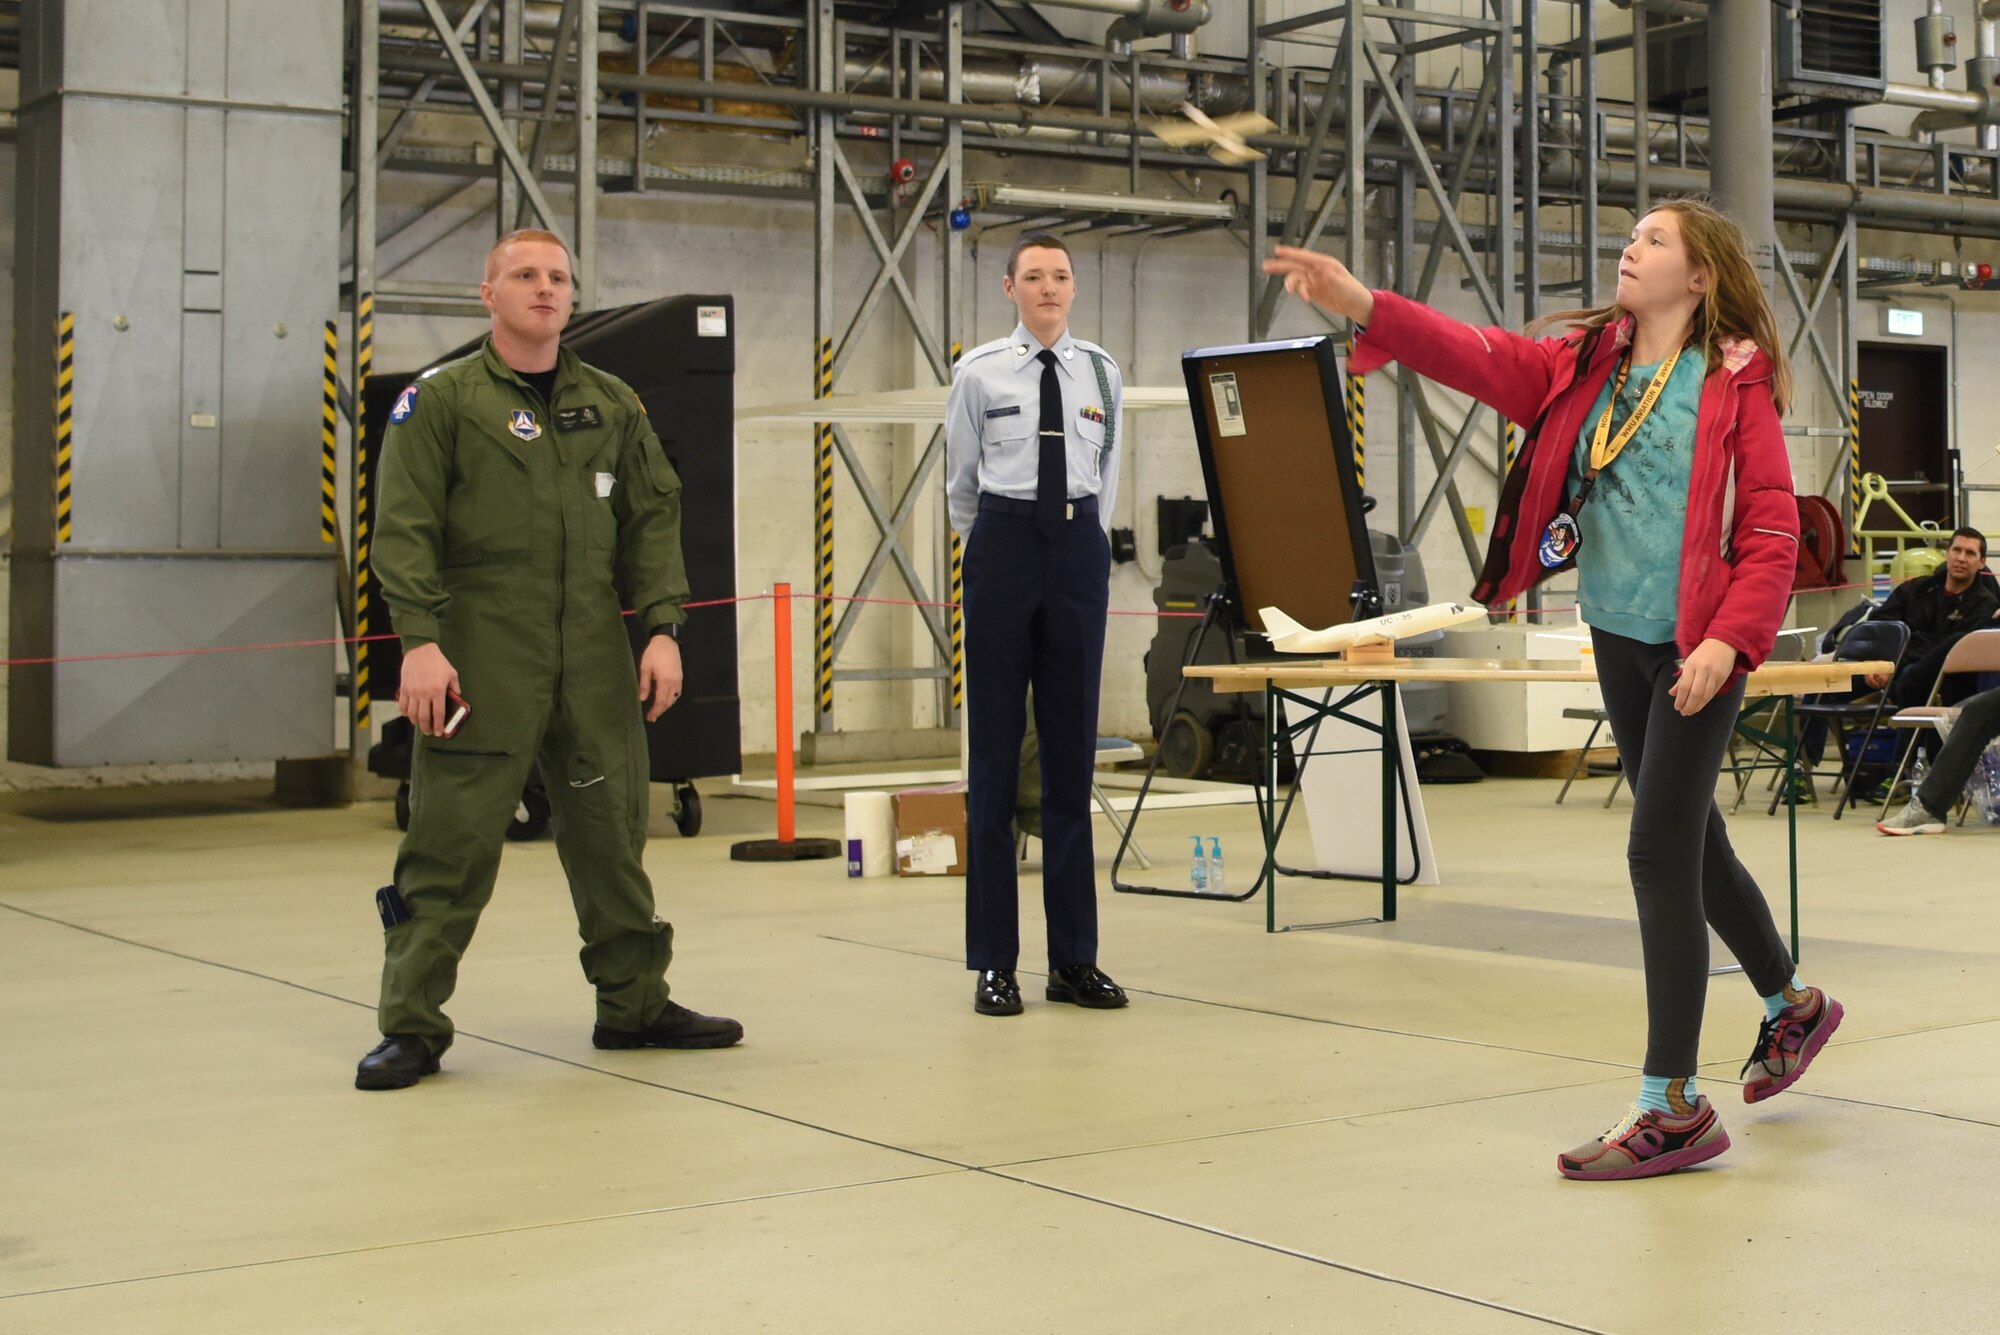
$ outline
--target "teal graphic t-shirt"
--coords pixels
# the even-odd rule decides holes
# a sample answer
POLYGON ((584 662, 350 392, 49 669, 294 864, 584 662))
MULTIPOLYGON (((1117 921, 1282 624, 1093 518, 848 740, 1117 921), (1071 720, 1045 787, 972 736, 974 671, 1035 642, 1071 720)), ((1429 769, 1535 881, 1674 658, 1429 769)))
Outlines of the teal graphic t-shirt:
MULTIPOLYGON (((1680 562, 1705 362, 1698 348, 1685 349, 1651 412, 1615 460, 1601 472, 1578 518, 1583 543, 1577 557, 1580 618, 1588 625, 1644 643, 1672 643, 1675 638, 1680 562)), ((1613 393, 1615 374, 1606 384, 1586 419, 1573 454, 1566 496, 1573 499, 1588 468, 1594 431, 1613 393)), ((1612 419, 1613 437, 1643 396, 1661 362, 1631 367, 1612 419)))

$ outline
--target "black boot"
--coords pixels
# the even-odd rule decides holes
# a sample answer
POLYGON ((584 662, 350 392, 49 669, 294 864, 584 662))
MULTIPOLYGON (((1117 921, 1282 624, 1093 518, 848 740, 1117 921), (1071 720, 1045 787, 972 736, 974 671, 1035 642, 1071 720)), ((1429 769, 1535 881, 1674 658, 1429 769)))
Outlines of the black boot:
POLYGON ((974 1007, 977 1012, 984 1015, 1003 1016, 1022 1014, 1023 1004, 1015 973, 1010 970, 986 970, 979 974, 975 989, 974 1007))
POLYGON ((355 1080, 355 1088, 365 1090, 386 1090, 406 1088, 417 1084, 422 1077, 439 1071, 440 1063, 421 1038, 411 1035, 388 1035, 359 1062, 355 1080))
POLYGON ((670 1001, 660 1016, 643 1030, 635 1032, 610 1029, 600 1023, 594 1029, 592 1039, 595 1048, 619 1050, 643 1048, 706 1049, 727 1047, 739 1042, 743 1036, 742 1025, 733 1019, 703 1015, 670 1001))
POLYGON ((1047 1000, 1074 1004, 1085 1008, 1106 1009, 1125 1007, 1129 1002, 1125 992, 1095 965, 1071 965, 1052 969, 1044 994, 1047 1000))

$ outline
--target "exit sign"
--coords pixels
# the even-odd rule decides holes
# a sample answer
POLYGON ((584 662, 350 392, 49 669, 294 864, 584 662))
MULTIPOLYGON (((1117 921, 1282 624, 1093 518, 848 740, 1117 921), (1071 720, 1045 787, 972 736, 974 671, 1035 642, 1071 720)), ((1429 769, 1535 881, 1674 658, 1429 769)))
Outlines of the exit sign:
POLYGON ((1921 337, 1925 331, 1922 311, 1890 307, 1883 310, 1883 320, 1884 334, 1907 337, 1921 337))

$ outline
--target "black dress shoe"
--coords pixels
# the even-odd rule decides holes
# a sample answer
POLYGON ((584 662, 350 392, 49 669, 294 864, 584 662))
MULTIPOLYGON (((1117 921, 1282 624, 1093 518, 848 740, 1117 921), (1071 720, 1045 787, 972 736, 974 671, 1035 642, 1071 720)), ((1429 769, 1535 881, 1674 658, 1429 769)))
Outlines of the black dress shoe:
POLYGON ((1007 1016, 1022 1014, 1023 1002, 1015 974, 1012 970, 986 970, 979 973, 975 989, 974 1008, 980 1015, 1007 1016))
POLYGON ((1129 1003, 1125 992, 1095 965, 1071 965, 1054 969, 1049 976, 1045 992, 1046 1000, 1070 1003, 1086 1008, 1109 1009, 1124 1007, 1129 1003))
POLYGON ((594 1029, 592 1039, 595 1048, 620 1050, 641 1048, 710 1049, 731 1046, 743 1039, 743 1027, 733 1019, 703 1015, 670 1001, 661 1015, 643 1030, 635 1032, 611 1029, 599 1024, 594 1029))
POLYGON ((422 1077, 440 1071, 440 1061, 420 1038, 410 1035, 388 1035, 363 1058, 358 1065, 355 1081, 355 1088, 365 1090, 386 1090, 406 1088, 417 1084, 422 1077))

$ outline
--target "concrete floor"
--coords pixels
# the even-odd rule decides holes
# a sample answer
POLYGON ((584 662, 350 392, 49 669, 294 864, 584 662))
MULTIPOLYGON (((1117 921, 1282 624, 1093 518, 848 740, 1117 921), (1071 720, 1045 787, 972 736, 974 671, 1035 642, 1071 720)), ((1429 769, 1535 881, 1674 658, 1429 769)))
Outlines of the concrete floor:
MULTIPOLYGON (((1261 907, 1101 895, 1105 966, 1134 993, 1131 1009, 1107 1015, 1042 1004, 1036 975, 1021 1019, 975 1017, 960 962, 962 882, 845 879, 837 864, 731 864, 729 843, 771 831, 770 804, 710 796, 704 835, 678 839, 660 789, 649 861, 678 934, 676 997, 745 1021, 746 1044, 721 1053, 598 1053, 553 845, 512 848, 452 1008, 462 1033, 440 1076, 399 1094, 354 1092, 352 1064, 371 1045, 380 931, 371 904, 397 840, 388 806, 280 811, 245 789, 16 796, 0 816, 0 1331, 1395 1331, 1976 1330, 2000 1301, 1993 1188, 2000 1179, 2000 907, 1993 870, 2000 829, 1889 841, 1865 819, 1803 814, 1804 974, 1844 1000, 1848 1021, 1799 1088, 1752 1109, 1733 1083, 1762 1013, 1741 976, 1714 980, 1701 1071, 1735 1144, 1708 1167, 1648 1183, 1578 1185, 1554 1174, 1554 1154, 1613 1123, 1636 1092, 1643 1028, 1637 942, 1621 860, 1629 799, 1600 811, 1601 779, 1556 809, 1553 781, 1426 789, 1445 885, 1406 892, 1397 924, 1267 936, 1261 907)), ((1255 860, 1249 808, 1149 814, 1140 835, 1164 859, 1196 831, 1223 836, 1239 886, 1255 860)), ((1289 884, 1279 906, 1295 922, 1371 912, 1373 889, 1289 884)), ((1784 823, 1745 813, 1731 827, 1747 862, 1783 895, 1784 823)), ((803 809, 802 834, 839 834, 837 812, 803 809)), ((1025 966, 1040 969, 1040 915, 1029 912, 1025 966)))

